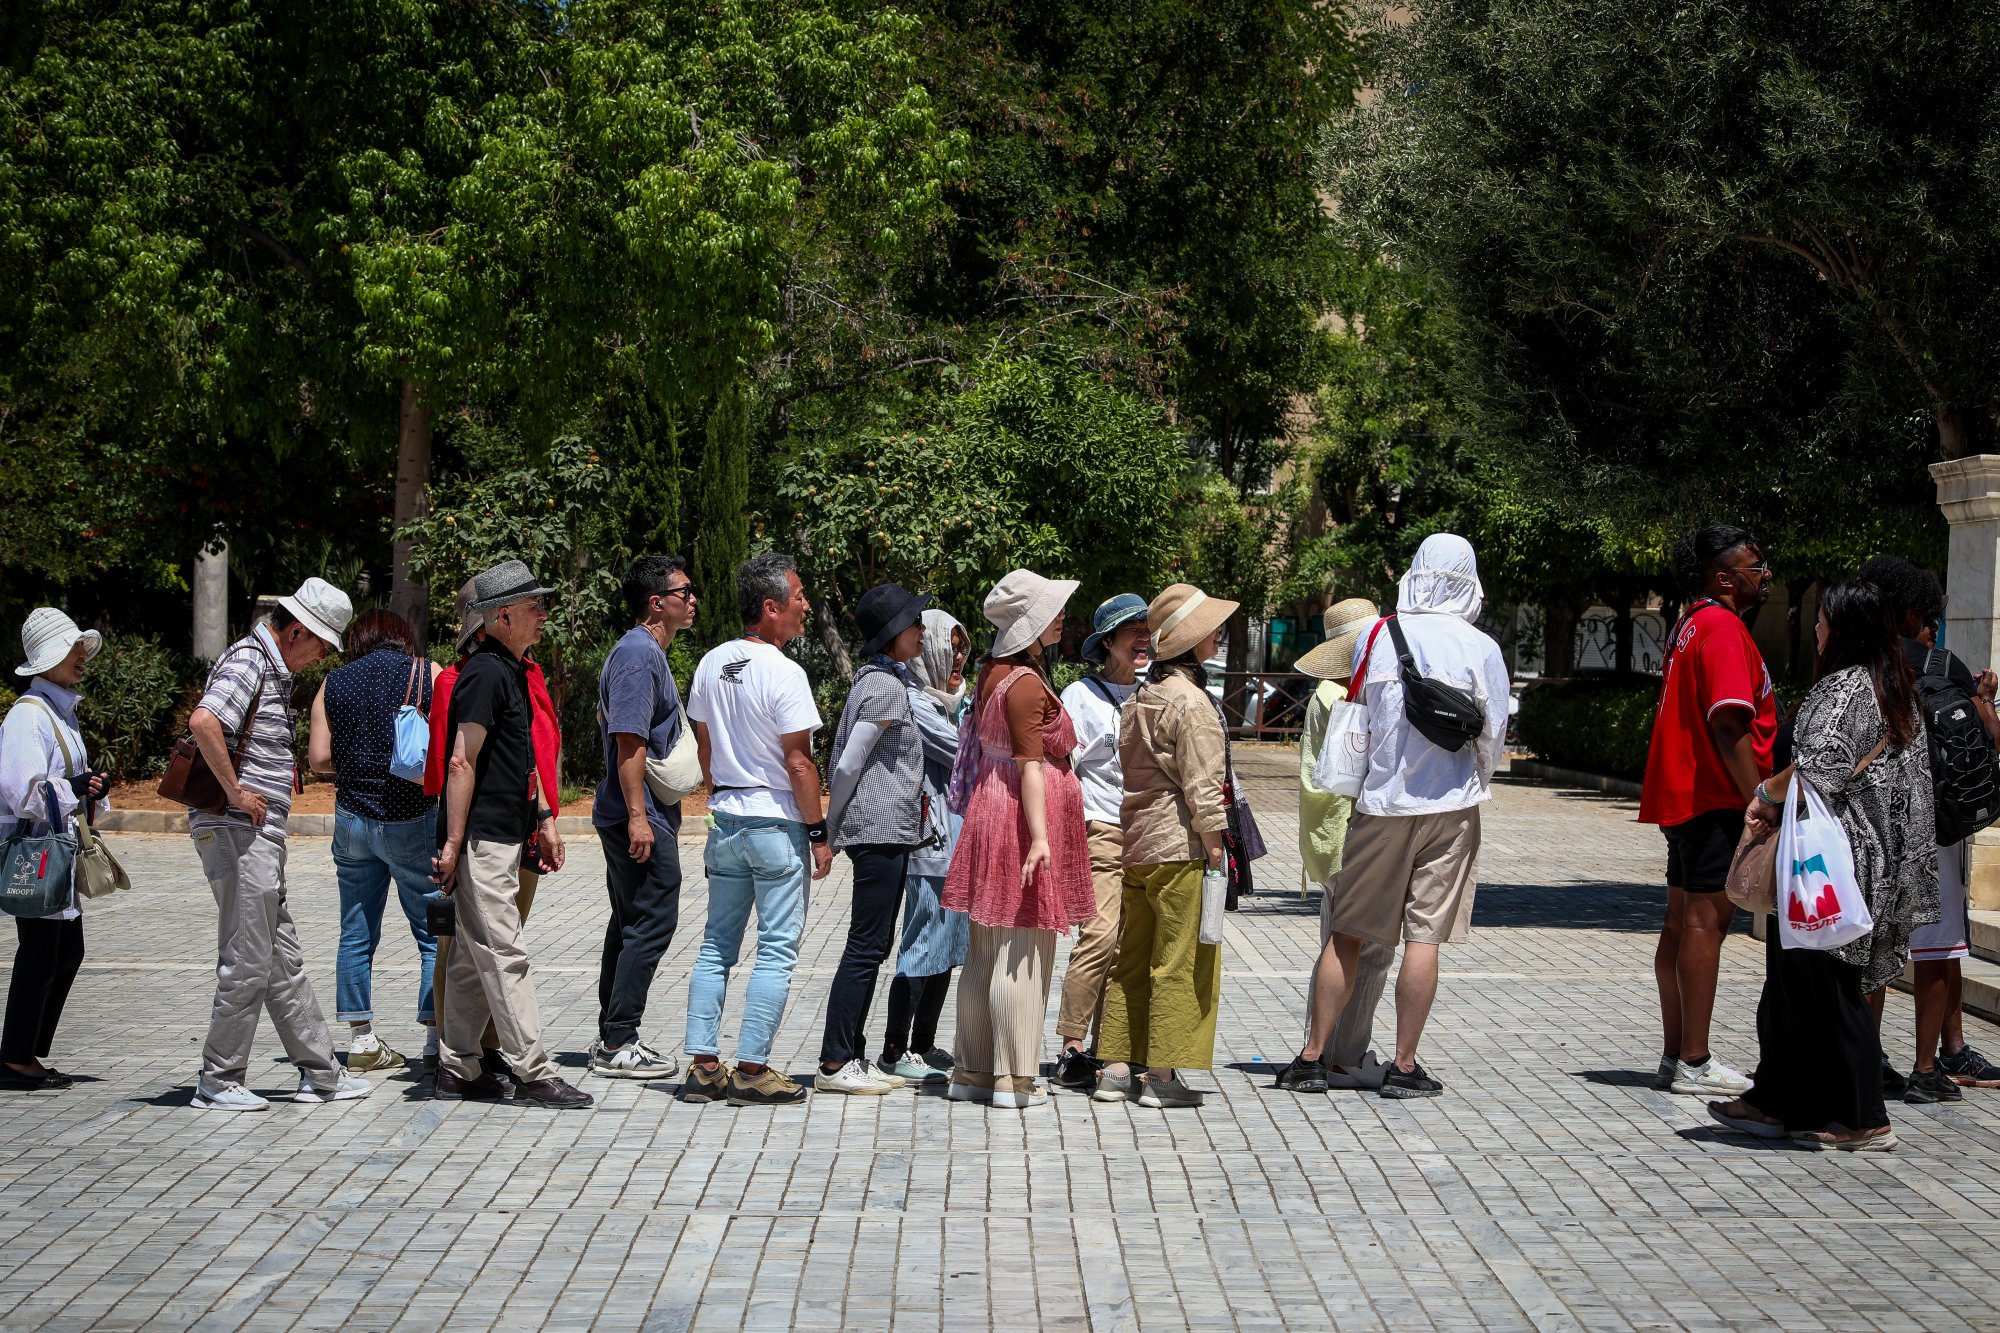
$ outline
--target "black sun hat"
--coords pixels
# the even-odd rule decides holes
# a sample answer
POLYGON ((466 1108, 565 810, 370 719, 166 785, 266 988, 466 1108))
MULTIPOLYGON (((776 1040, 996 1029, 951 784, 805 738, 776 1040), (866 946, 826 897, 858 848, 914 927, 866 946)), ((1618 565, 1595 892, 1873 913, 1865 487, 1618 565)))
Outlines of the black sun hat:
POLYGON ((857 625, 866 638, 860 655, 870 659, 880 652, 901 632, 917 621, 931 599, 926 595, 913 594, 896 584, 882 584, 869 589, 857 600, 854 614, 857 625))

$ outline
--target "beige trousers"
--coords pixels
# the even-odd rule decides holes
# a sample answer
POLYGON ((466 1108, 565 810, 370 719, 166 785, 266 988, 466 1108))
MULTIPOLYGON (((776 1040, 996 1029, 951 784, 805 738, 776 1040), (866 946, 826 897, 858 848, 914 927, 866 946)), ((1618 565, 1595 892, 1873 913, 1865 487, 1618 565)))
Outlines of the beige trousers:
POLYGON ((994 1077, 1034 1078, 1038 1073, 1056 940, 1055 931, 1026 928, 989 927, 971 923, 969 951, 958 978, 955 1059, 960 1080, 989 1084, 994 1077))
POLYGON ((266 1010, 290 1060, 317 1088, 330 1089, 340 1078, 326 1023, 304 966, 302 949, 287 902, 285 877, 287 844, 269 839, 247 824, 198 827, 191 835, 218 908, 217 982, 203 1055, 201 1082, 212 1090, 225 1082, 246 1083, 249 1058, 260 1017, 266 1010))
MULTIPOLYGON (((1352 991, 1323 1053, 1324 1062, 1347 1068, 1356 1067, 1372 1044, 1373 1019, 1385 988, 1388 972, 1397 952, 1393 947, 1370 940, 1363 940, 1352 991)), ((1331 934, 1332 885, 1331 881, 1322 886, 1321 926, 1320 935, 1322 949, 1331 934)), ((1307 981, 1308 1007, 1308 1030, 1311 1024, 1311 977, 1307 981)))
MULTIPOLYGON (((524 924, 533 903, 540 876, 536 871, 523 868, 519 871, 520 887, 516 895, 516 904, 520 921, 524 924)), ((453 936, 445 935, 438 938, 434 970, 434 977, 441 979, 448 977, 449 957, 453 936)), ((447 999, 447 990, 441 980, 434 985, 434 1006, 436 1010, 436 1020, 442 1032, 443 1014, 447 999)), ((500 1044, 496 1028, 490 1016, 481 1037, 482 1051, 497 1050, 500 1044)))
POLYGON ((480 1075, 481 1039, 490 1018, 498 1038, 498 1047, 517 1077, 527 1083, 559 1076, 541 1043, 539 1017, 528 958, 521 937, 521 918, 517 901, 522 844, 469 840, 460 859, 454 896, 456 937, 445 970, 445 993, 449 998, 441 1013, 441 1067, 466 1080, 480 1075))
POLYGON ((1101 1034, 1105 997, 1118 954, 1122 917, 1123 887, 1123 829, 1118 825, 1091 820, 1087 825, 1097 916, 1081 927, 1070 957, 1061 995, 1057 1032, 1062 1039, 1083 1039, 1094 1031, 1101 1034))

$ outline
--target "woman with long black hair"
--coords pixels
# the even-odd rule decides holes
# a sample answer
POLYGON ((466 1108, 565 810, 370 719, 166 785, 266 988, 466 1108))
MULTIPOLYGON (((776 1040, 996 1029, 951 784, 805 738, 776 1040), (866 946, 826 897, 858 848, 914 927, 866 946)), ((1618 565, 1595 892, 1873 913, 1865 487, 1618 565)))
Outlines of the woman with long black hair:
POLYGON ((1833 951, 1784 948, 1775 920, 1767 934, 1767 974, 1758 1012, 1760 1059, 1752 1089, 1734 1101, 1709 1103, 1712 1116, 1732 1129, 1847 1151, 1885 1151, 1898 1144, 1883 1101, 1880 1040, 1865 995, 1902 973, 1913 927, 1937 920, 1939 911, 1929 759, 1911 666, 1901 650, 1881 592, 1873 583, 1850 578, 1832 586, 1822 598, 1817 626, 1819 679, 1779 738, 1779 759, 1789 747, 1793 761, 1759 786, 1745 819, 1762 836, 1776 836, 1789 783, 1804 778, 1836 814, 1851 846, 1857 879, 1875 923, 1871 934, 1833 951))

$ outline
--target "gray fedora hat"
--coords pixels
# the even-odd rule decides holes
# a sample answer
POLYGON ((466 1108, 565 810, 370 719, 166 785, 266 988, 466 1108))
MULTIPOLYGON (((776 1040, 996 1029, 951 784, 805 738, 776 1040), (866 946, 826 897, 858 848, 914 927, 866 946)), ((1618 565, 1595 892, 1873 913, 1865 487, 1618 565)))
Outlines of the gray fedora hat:
POLYGON ((472 583, 473 595, 468 610, 484 613, 509 604, 551 594, 553 590, 541 585, 524 562, 517 559, 505 561, 474 576, 472 583))

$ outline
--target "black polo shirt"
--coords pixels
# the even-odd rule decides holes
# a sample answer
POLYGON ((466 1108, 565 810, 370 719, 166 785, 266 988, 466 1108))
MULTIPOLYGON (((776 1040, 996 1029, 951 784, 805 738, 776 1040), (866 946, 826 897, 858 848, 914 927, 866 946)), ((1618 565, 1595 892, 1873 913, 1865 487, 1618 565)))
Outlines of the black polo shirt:
MULTIPOLYGON (((467 818, 466 840, 524 843, 534 829, 534 808, 529 792, 529 777, 533 769, 531 726, 532 706, 526 683, 525 664, 490 635, 462 666, 451 693, 446 732, 447 744, 455 746, 459 725, 466 723, 483 726, 487 732, 475 765, 474 790, 467 818)), ((439 840, 445 840, 448 800, 439 801, 439 840)))

